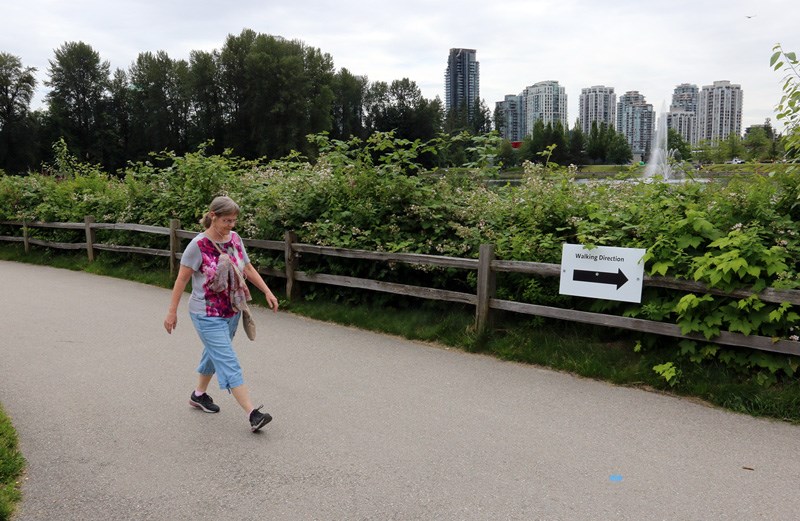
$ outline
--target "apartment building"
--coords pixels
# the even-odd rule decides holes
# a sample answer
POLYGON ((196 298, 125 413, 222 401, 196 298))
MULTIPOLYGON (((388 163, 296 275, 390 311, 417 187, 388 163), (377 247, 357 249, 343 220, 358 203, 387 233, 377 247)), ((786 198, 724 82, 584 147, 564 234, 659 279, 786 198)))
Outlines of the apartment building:
POLYGON ((495 118, 496 129, 504 139, 514 142, 523 140, 526 134, 524 97, 521 93, 520 95, 506 95, 504 100, 496 103, 495 118))
POLYGON ((645 97, 637 91, 629 91, 620 96, 617 111, 617 119, 616 130, 623 133, 629 144, 635 160, 643 160, 648 157, 652 142, 656 119, 652 104, 647 103, 645 97))
POLYGON ((699 93, 697 112, 697 141, 723 141, 732 133, 741 136, 743 93, 739 85, 724 80, 716 81, 711 85, 703 86, 699 93))
POLYGON ((617 98, 613 87, 608 87, 600 85, 582 89, 579 100, 579 123, 582 131, 586 136, 590 133, 593 123, 597 123, 598 125, 605 124, 610 127, 616 125, 616 120, 617 98))
POLYGON ((474 109, 480 97, 479 79, 480 73, 475 49, 452 48, 449 53, 447 67, 445 73, 445 108, 448 112, 466 107, 470 118, 474 116, 474 109))
POLYGON ((697 112, 699 93, 698 85, 685 83, 676 86, 673 92, 672 99, 667 117, 667 126, 680 134, 683 139, 691 145, 697 144, 697 112))
POLYGON ((539 82, 525 89, 524 94, 526 101, 526 112, 525 121, 527 133, 531 132, 536 121, 541 120, 545 125, 560 122, 565 129, 569 128, 567 116, 567 96, 564 88, 555 80, 539 82))
POLYGON ((683 110, 675 110, 671 109, 667 114, 667 127, 676 131, 685 141, 691 145, 697 144, 697 120, 696 113, 683 110))

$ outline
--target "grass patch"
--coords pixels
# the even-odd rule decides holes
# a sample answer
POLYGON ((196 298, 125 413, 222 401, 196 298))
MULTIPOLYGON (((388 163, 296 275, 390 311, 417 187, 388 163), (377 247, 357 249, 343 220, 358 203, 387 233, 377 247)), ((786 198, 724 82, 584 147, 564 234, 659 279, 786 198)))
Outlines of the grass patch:
POLYGON ((18 449, 18 442, 16 433, 8 417, 0 405, 0 521, 9 520, 21 496, 18 480, 24 469, 25 461, 18 449))
POLYGON ((622 172, 626 172, 632 168, 628 165, 582 165, 578 167, 578 173, 593 174, 616 174, 622 172))
POLYGON ((145 255, 100 252, 96 257, 94 262, 89 262, 85 251, 61 250, 34 248, 27 255, 24 251, 24 246, 17 244, 0 244, 0 260, 14 261, 84 272, 129 280, 162 287, 172 287, 175 279, 169 275, 168 260, 164 258, 155 258, 145 255))
POLYGON ((458 309, 444 310, 440 303, 422 302, 415 308, 401 308, 379 304, 346 304, 316 300, 296 302, 287 306, 292 312, 315 319, 347 325, 403 337, 408 339, 436 343, 471 350, 475 350, 474 341, 476 336, 471 330, 473 317, 467 310, 454 305, 449 307, 458 309))

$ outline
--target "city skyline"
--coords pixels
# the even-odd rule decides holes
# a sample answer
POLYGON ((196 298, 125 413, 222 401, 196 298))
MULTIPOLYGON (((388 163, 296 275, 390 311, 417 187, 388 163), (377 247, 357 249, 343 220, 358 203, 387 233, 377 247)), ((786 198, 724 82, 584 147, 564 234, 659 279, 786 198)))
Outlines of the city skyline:
POLYGON ((722 79, 700 88, 694 84, 683 83, 675 86, 668 110, 665 105, 658 112, 639 91, 627 91, 617 96, 614 86, 596 85, 582 89, 579 99, 579 112, 574 125, 570 127, 563 109, 566 102, 565 89, 556 81, 542 81, 526 88, 518 95, 506 95, 504 99, 495 103, 495 127, 502 137, 513 142, 522 140, 531 133, 535 122, 541 120, 545 125, 560 122, 564 131, 577 127, 587 136, 595 124, 609 126, 624 134, 635 155, 646 156, 656 127, 662 117, 666 119, 665 126, 676 130, 686 142, 692 146, 704 141, 724 141, 730 133, 742 137, 750 128, 768 126, 775 128, 769 118, 761 123, 742 128, 743 94, 741 86, 722 79))
MULTIPOLYGON (((579 114, 574 125, 586 136, 598 125, 610 126, 625 137, 635 161, 649 158, 658 129, 674 129, 690 147, 700 143, 725 141, 731 134, 741 137, 755 127, 773 126, 768 118, 763 124, 742 128, 743 93, 740 85, 724 80, 709 85, 679 84, 674 88, 669 109, 658 113, 639 91, 628 91, 617 96, 614 87, 598 85, 582 89, 579 101, 579 114)), ((518 143, 535 132, 535 123, 541 121, 544 125, 559 124, 564 131, 569 130, 563 110, 566 100, 564 89, 555 81, 543 81, 528 87, 518 95, 506 95, 504 99, 495 103, 495 128, 504 139, 518 143)))
POLYGON ((800 35, 793 26, 800 15, 800 6, 780 0, 763 0, 756 5, 742 0, 713 0, 700 4, 679 0, 666 5, 628 0, 607 4, 578 0, 500 0, 489 4, 475 0, 428 2, 412 0, 403 3, 312 0, 299 4, 282 5, 243 0, 223 9, 210 0, 158 2, 147 0, 108 2, 85 0, 72 4, 41 0, 6 5, 0 27, 0 50, 18 56, 25 66, 38 67, 36 104, 41 105, 46 90, 47 68, 55 49, 69 41, 82 41, 92 46, 114 68, 128 69, 139 53, 164 50, 174 59, 189 59, 191 50, 220 50, 227 36, 248 29, 301 41, 331 55, 337 70, 345 68, 374 82, 408 78, 417 83, 426 99, 445 98, 444 58, 450 48, 476 49, 481 66, 480 97, 489 106, 540 81, 557 80, 566 90, 570 127, 577 117, 581 89, 594 85, 614 86, 618 94, 639 90, 660 113, 663 104, 668 109, 674 87, 685 82, 703 86, 724 79, 740 85, 745 94, 742 127, 763 123, 768 116, 779 130, 773 111, 780 99, 782 75, 768 67, 773 45, 780 42, 787 51, 800 51, 800 35))

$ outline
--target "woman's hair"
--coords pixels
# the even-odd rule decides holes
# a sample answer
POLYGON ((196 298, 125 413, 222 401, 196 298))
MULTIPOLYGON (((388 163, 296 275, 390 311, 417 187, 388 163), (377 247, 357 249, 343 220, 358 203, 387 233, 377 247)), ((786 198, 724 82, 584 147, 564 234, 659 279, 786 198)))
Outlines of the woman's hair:
POLYGON ((230 215, 234 214, 237 215, 240 213, 240 208, 237 203, 227 196, 218 196, 212 200, 209 206, 209 209, 200 221, 201 225, 206 229, 210 227, 212 222, 211 213, 213 213, 217 216, 230 215))

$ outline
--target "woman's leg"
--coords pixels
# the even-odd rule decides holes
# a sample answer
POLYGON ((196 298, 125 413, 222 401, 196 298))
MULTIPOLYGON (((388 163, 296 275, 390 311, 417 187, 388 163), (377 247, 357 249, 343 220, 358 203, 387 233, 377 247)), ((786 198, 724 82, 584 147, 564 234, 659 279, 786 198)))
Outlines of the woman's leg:
POLYGON ((249 415, 254 408, 251 401, 248 388, 245 384, 241 385, 230 389, 234 397, 245 412, 249 415))
POLYGON ((197 391, 202 391, 201 394, 206 392, 212 378, 214 374, 205 374, 199 373, 198 378, 197 391))
POLYGON ((199 374, 198 381, 200 385, 207 384, 211 377, 215 372, 221 390, 231 390, 244 384, 242 373, 238 358, 233 349, 231 342, 238 316, 231 319, 192 314, 191 317, 199 336, 205 347, 200 365, 197 370, 199 374))
POLYGON ((272 420, 272 417, 269 413, 260 411, 261 407, 254 409, 246 385, 243 384, 230 390, 243 410, 247 412, 250 425, 252 432, 257 432, 272 420))
MULTIPOLYGON (((229 389, 232 394, 244 411, 249 415, 254 408, 250 397, 249 390, 246 385, 243 383, 235 387, 230 387, 229 389)), ((242 315, 238 314, 230 320, 229 327, 230 340, 232 341, 238 328, 238 324, 241 316, 242 315)))
MULTIPOLYGON (((271 415, 259 411, 253 408, 248 389, 243 380, 242 371, 236 354, 231 343, 239 320, 239 314, 230 319, 224 319, 199 315, 192 315, 192 320, 205 347, 204 358, 208 357, 214 368, 221 389, 229 390, 242 408, 247 413, 252 431, 256 432, 272 420, 271 415)), ((197 370, 200 374, 200 383, 208 384, 209 377, 201 367, 197 370)))

